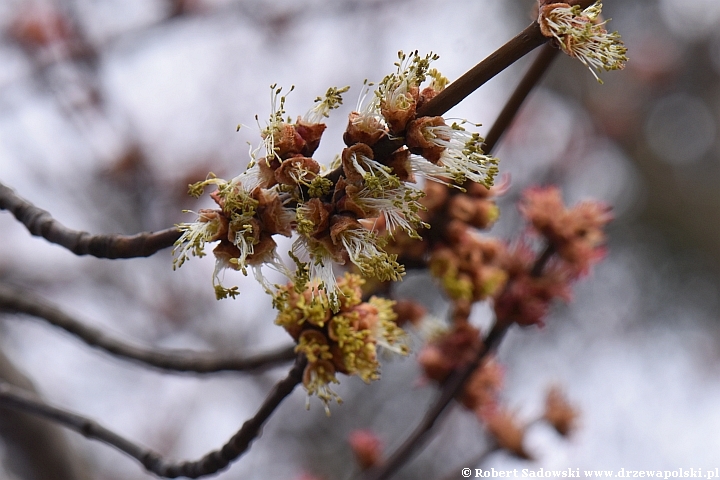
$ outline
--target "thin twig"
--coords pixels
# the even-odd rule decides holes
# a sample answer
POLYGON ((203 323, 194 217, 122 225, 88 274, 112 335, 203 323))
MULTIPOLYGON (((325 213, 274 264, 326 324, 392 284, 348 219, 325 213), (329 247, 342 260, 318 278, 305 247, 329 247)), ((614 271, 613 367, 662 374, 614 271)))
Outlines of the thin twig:
MULTIPOLYGON (((450 109, 458 104, 469 95, 493 77, 534 49, 551 40, 542 34, 539 23, 535 21, 513 38, 456 80, 425 105, 418 109, 417 116, 435 116, 442 115, 450 109)), ((567 3, 580 5, 583 9, 592 4, 595 0, 571 0, 567 3)))
POLYGON ((531 276, 536 278, 540 276, 547 263, 550 259, 557 251, 555 247, 552 243, 548 243, 540 255, 536 260, 530 272, 531 276))
POLYGON ((296 356, 292 346, 250 357, 243 358, 232 355, 221 355, 180 350, 167 350, 133 345, 107 335, 103 330, 86 325, 62 311, 45 300, 29 292, 0 284, 0 311, 20 313, 40 318, 57 327, 77 337, 90 346, 104 351, 115 356, 167 371, 180 372, 189 372, 205 374, 226 371, 241 371, 262 370, 292 360, 296 356))
POLYGON ((547 42, 549 38, 542 35, 538 22, 534 22, 521 32, 449 85, 435 97, 420 108, 417 113, 417 117, 426 116, 440 116, 458 104, 469 95, 493 77, 542 44, 547 42))
POLYGON ((172 246, 182 233, 174 227, 156 232, 145 232, 134 235, 107 235, 103 234, 95 235, 87 232, 75 230, 66 227, 52 217, 50 213, 36 206, 19 196, 10 188, 0 182, 0 210, 7 210, 13 214, 18 221, 25 225, 29 232, 33 235, 42 237, 69 250, 77 255, 89 255, 101 258, 115 259, 122 258, 147 257, 162 249, 172 246))
MULTIPOLYGON (((502 318, 498 318, 484 341, 483 346, 470 364, 455 372, 443 386, 439 397, 426 413, 421 422, 412 433, 379 469, 367 471, 362 480, 382 480, 387 479, 408 460, 429 438, 429 434, 432 429, 447 413, 447 407, 462 389, 475 370, 485 358, 496 350, 504 338, 512 323, 502 318)), ((531 276, 536 277, 540 276, 549 259, 557 252, 550 243, 538 256, 531 270, 531 276)))
POLYGON ((448 381, 444 384, 439 397, 426 413, 421 422, 412 433, 395 451, 379 469, 368 470, 362 478, 366 480, 382 480, 387 479, 401 467, 429 438, 429 434, 437 422, 441 420, 447 412, 447 408, 485 357, 495 351, 507 332, 509 324, 496 323, 484 341, 483 346, 471 363, 452 374, 448 381))
POLYGON ((258 435, 262 426, 279 405, 294 389, 302 380, 302 376, 307 360, 302 356, 297 358, 295 364, 286 377, 275 385, 257 412, 255 416, 245 422, 237 433, 221 448, 207 454, 197 461, 169 462, 156 453, 118 435, 88 418, 47 404, 34 395, 4 382, 0 382, 0 406, 18 410, 53 421, 78 432, 88 438, 95 439, 114 447, 139 461, 147 470, 161 477, 173 478, 180 477, 196 478, 216 473, 222 470, 248 450, 250 444, 258 435))

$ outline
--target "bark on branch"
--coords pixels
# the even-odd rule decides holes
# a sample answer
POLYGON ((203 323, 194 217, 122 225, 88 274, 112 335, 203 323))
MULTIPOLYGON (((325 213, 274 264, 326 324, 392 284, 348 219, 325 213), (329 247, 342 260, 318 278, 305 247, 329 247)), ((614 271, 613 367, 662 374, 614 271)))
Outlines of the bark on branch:
POLYGON ((33 293, 0 284, 0 311, 24 314, 39 318, 77 337, 88 345, 123 359, 129 360, 163 370, 175 372, 189 372, 203 374, 227 371, 248 371, 265 369, 278 364, 288 362, 296 356, 292 346, 251 357, 240 357, 232 355, 222 355, 181 350, 169 350, 133 345, 108 335, 102 330, 84 324, 33 293))
POLYGON ((84 231, 74 230, 66 227, 52 217, 49 212, 38 207, 16 194, 13 190, 0 182, 0 210, 6 210, 13 214, 17 220, 23 224, 32 235, 42 237, 52 243, 62 246, 77 255, 89 255, 97 257, 110 259, 144 257, 150 256, 162 249, 171 247, 182 233, 174 227, 156 232, 145 232, 132 235, 99 234, 95 235, 84 231))
POLYGON ((88 438, 95 439, 112 446, 137 460, 149 471, 161 477, 174 478, 180 477, 197 478, 216 473, 224 469, 249 449, 251 443, 258 435, 262 426, 281 403, 302 380, 302 374, 307 362, 304 357, 298 357, 288 376, 275 385, 255 415, 244 423, 237 433, 221 448, 208 454, 196 461, 172 462, 162 458, 158 453, 141 446, 117 434, 88 418, 48 404, 33 394, 0 380, 0 406, 17 410, 55 422, 79 433, 88 438))

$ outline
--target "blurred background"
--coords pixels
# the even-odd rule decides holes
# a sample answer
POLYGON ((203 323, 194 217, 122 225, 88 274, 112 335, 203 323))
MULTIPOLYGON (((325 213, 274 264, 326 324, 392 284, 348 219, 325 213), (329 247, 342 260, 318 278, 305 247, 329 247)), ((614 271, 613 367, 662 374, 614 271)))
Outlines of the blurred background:
MULTIPOLYGON (((502 219, 488 234, 510 239, 522 228, 514 205, 526 186, 559 184, 568 203, 595 197, 612 204, 615 214, 606 261, 576 287, 574 303, 556 306, 544 329, 513 330, 499 350, 507 384, 502 398, 525 421, 540 416, 547 387, 559 383, 582 413, 579 429, 566 441, 540 423, 529 428, 525 443, 535 462, 519 460, 499 452, 488 456, 482 468, 678 469, 720 467, 720 335, 718 313, 720 254, 720 3, 715 0, 606 0, 603 11, 630 51, 626 70, 601 74, 603 86, 578 62, 562 55, 530 98, 496 153, 512 185, 500 202, 502 219)), ((341 149, 346 116, 355 106, 364 80, 378 81, 391 70, 398 50, 439 53, 436 67, 452 81, 531 22, 533 1, 345 0, 1 0, 0 9, 0 180, 71 228, 98 233, 134 233, 194 220, 180 212, 210 205, 186 197, 187 184, 204 178, 209 170, 226 179, 241 172, 249 160, 247 143, 260 144, 255 114, 264 122, 270 112, 270 84, 295 88, 287 102, 288 115, 303 115, 329 86, 351 86, 343 107, 332 115, 316 159, 328 164, 341 149)), ((130 341, 150 345, 251 354, 291 343, 289 337, 274 324, 270 302, 253 280, 229 272, 224 282, 241 286, 237 300, 215 301, 211 284, 212 258, 194 259, 173 273, 169 249, 150 258, 114 261, 80 257, 30 235, 9 213, 0 214, 0 279, 32 289, 80 319, 130 341)), ((32 388, 53 403, 87 415, 127 437, 175 459, 194 459, 223 444, 257 408, 269 389, 290 367, 276 368, 262 374, 172 375, 126 363, 88 348, 70 336, 33 319, 5 314, 0 317, 0 376, 32 388)), ((354 473, 346 435, 356 428, 373 428, 392 449, 413 429, 436 391, 423 383, 414 358, 385 362, 382 381, 366 386, 358 378, 343 378, 338 390, 345 401, 328 419, 317 400, 305 411, 305 393, 299 388, 279 409, 249 453, 216 479, 295 478, 305 471, 329 479, 347 479, 354 473)), ((0 417, 0 479, 150 479, 140 466, 115 450, 39 421, 31 424, 4 411, 0 417)), ((460 468, 487 448, 488 441, 473 415, 455 409, 433 440, 396 478, 460 478, 460 468)), ((499 75, 449 113, 481 124, 486 132, 533 55, 499 75)), ((432 282, 422 275, 410 275, 396 291, 399 296, 422 298, 433 314, 442 315, 446 305, 432 282)), ((485 329, 489 325, 488 306, 477 305, 472 318, 485 329)))

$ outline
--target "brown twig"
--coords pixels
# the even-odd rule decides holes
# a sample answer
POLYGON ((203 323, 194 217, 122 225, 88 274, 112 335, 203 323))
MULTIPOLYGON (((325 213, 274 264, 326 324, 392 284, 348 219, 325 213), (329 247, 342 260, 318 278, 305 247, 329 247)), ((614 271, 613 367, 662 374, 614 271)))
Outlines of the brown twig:
POLYGON ((302 374, 307 362, 304 357, 298 357, 288 376, 276 384, 268 395, 255 416, 245 422, 237 433, 220 449, 209 453, 197 461, 169 462, 153 451, 140 446, 122 437, 88 418, 47 404, 35 396, 21 389, 0 381, 0 406, 11 408, 50 420, 76 431, 86 437, 98 440, 114 447, 139 461, 147 470, 161 477, 174 478, 181 477, 196 478, 216 473, 222 470, 248 450, 250 444, 258 435, 262 426, 279 405, 294 389, 302 380, 302 374))
MULTIPOLYGON (((471 69, 449 85, 441 92, 417 111, 417 117, 442 115, 456 105, 486 82, 531 51, 550 40, 541 33, 539 23, 535 21, 513 38, 471 69)), ((590 6, 594 0, 571 0, 567 3, 580 5, 583 9, 590 6)))
POLYGON ((13 214, 18 221, 25 225, 29 232, 33 235, 42 237, 69 250, 77 255, 89 255, 101 258, 115 259, 122 258, 147 257, 162 249, 172 246, 182 233, 175 227, 156 232, 145 232, 134 235, 94 235, 87 232, 75 230, 66 227, 53 218, 50 213, 36 206, 19 196, 10 188, 0 182, 0 210, 7 210, 13 214))
POLYGON ((429 434, 437 422, 443 418, 449 405, 484 358, 495 350, 505 336, 510 325, 497 322, 484 341, 483 346, 471 363, 453 373, 443 386, 439 397, 425 414, 421 422, 411 434, 395 451, 379 469, 368 470, 362 478, 366 480, 382 480, 387 479, 408 460, 429 438, 429 434))
POLYGON ((437 116, 442 115, 456 105, 481 86, 496 75, 536 48, 549 40, 540 31, 538 22, 534 22, 521 32, 449 85, 435 97, 420 108, 417 113, 417 117, 426 116, 437 116))
MULTIPOLYGON (((369 470, 362 480, 383 480, 388 478, 408 460, 429 438, 429 434, 435 424, 441 420, 447 412, 447 407, 462 389, 475 370, 487 356, 494 352, 503 340, 513 322, 498 317, 493 327, 484 340, 483 345, 472 362, 454 373, 443 386, 439 397, 426 413, 421 422, 412 433, 378 470, 369 470)), ((531 269, 531 276, 536 277, 540 276, 549 259, 557 252, 552 245, 548 244, 538 256, 531 269)))
POLYGON ((540 276, 547 263, 550 259, 557 251, 553 244, 549 243, 538 257, 532 267, 530 274, 531 276, 536 278, 540 276))
POLYGON ((118 357, 167 371, 178 372, 189 372, 203 374, 227 371, 242 371, 263 370, 281 363, 288 362, 296 357, 292 346, 250 357, 243 358, 232 355, 221 355, 180 350, 169 350, 136 346, 107 335, 103 330, 86 325, 62 311, 45 300, 27 291, 0 285, 0 311, 19 313, 37 317, 79 338, 88 345, 118 357))

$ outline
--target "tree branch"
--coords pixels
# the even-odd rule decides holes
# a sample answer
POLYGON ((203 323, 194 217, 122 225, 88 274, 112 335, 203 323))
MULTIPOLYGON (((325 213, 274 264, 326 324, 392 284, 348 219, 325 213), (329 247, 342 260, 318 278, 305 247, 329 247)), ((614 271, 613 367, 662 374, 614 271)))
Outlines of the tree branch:
MULTIPOLYGON (((442 115, 450 109, 458 104, 469 95, 493 77, 534 49, 551 40, 542 34, 538 22, 534 22, 513 38, 449 85, 435 97, 420 108, 417 113, 416 117, 442 115)), ((583 8, 588 8, 595 0, 570 0, 566 3, 579 5, 583 8)))
MULTIPOLYGON (((0 407, 0 436, 4 445, 3 467, 11 473, 13 479, 31 478, 35 480, 90 480, 91 476, 87 462, 73 448, 59 425, 46 422, 34 416, 0 407)), ((0 380, 32 394, 36 394, 36 390, 31 380, 27 377, 0 350, 0 380)))
POLYGON ((248 450, 250 444, 258 435, 262 426, 279 405, 294 389, 302 380, 302 376, 307 360, 303 357, 298 357, 288 376, 276 384, 268 395, 255 416, 245 422, 237 433, 220 449, 209 453, 197 461, 169 462, 153 451, 140 446, 111 431, 92 420, 77 414, 49 405, 30 393, 4 382, 0 382, 0 406, 18 410, 56 422, 79 433, 88 438, 95 439, 112 446, 137 460, 149 471, 159 476, 170 478, 180 477, 197 478, 221 471, 248 450))
POLYGON ((442 115, 464 99, 493 77, 534 49, 547 42, 549 38, 541 34, 538 22, 534 22, 521 32, 449 85, 442 91, 418 110, 417 117, 442 115))
POLYGON ((0 210, 6 210, 12 213, 18 221, 25 225, 28 230, 32 235, 42 237, 69 250, 77 255, 90 255, 95 257, 112 259, 123 258, 145 257, 150 256, 162 249, 172 246, 182 233, 174 227, 156 232, 145 232, 134 235, 94 235, 87 232, 69 229, 54 219, 50 213, 36 206, 19 196, 10 188, 0 182, 0 210))
POLYGON ((85 325, 31 292, 17 289, 0 284, 0 311, 19 313, 37 317, 77 337, 88 345, 118 357, 167 371, 180 372, 189 372, 205 374, 226 371, 245 371, 265 369, 275 365, 289 361, 296 357, 292 346, 248 358, 201 353, 184 350, 168 350, 136 346, 108 336, 100 329, 85 325))
POLYGON ((379 469, 369 469, 362 478, 366 480, 382 480, 387 479, 401 467, 429 438, 429 434, 435 425, 447 412, 447 407, 460 391, 466 382, 485 357, 496 350, 507 332, 510 325, 502 322, 497 322, 484 340, 483 346, 471 363, 453 373, 443 386, 439 397, 426 413, 421 422, 412 433, 395 451, 379 469))

